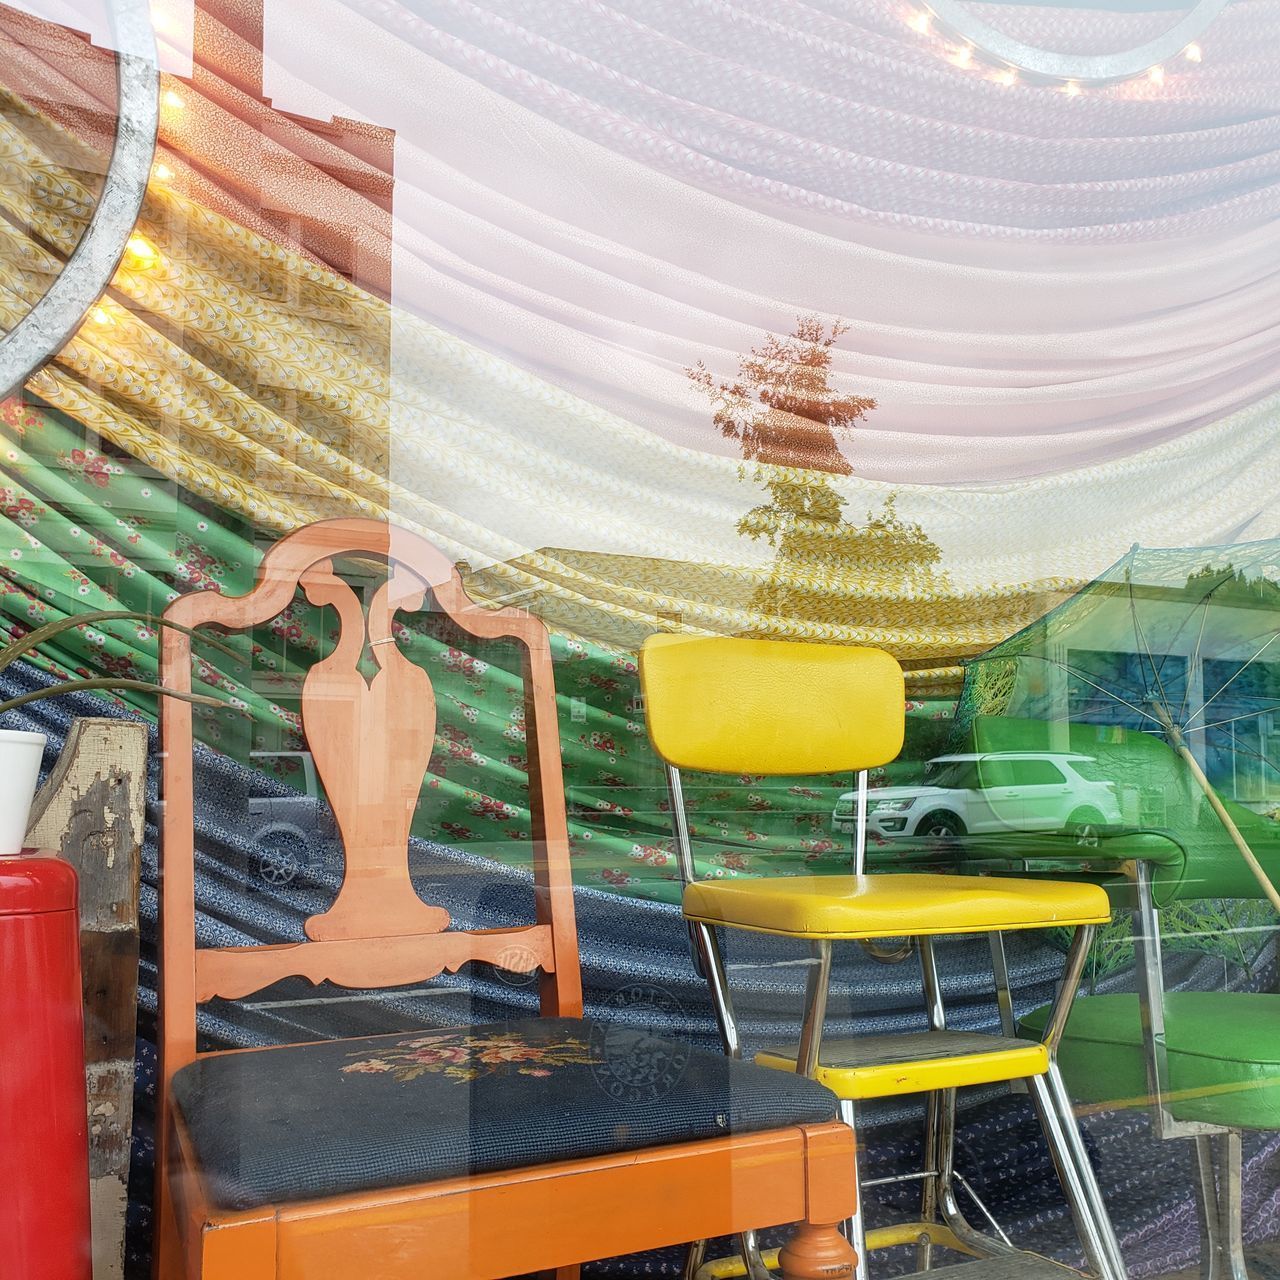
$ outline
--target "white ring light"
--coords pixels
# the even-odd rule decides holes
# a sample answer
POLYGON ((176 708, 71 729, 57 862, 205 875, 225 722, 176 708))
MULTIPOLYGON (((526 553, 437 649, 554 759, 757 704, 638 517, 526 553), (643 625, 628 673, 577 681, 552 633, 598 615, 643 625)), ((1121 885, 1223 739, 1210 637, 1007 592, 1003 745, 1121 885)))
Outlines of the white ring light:
POLYGON ((1037 78, 1088 84, 1102 84, 1137 77, 1180 54, 1196 41, 1231 0, 1199 0, 1188 14, 1162 35, 1132 50, 1100 55, 1071 55, 1040 49, 1017 40, 974 17, 962 0, 924 0, 924 6, 948 33, 969 43, 977 51, 1037 78))

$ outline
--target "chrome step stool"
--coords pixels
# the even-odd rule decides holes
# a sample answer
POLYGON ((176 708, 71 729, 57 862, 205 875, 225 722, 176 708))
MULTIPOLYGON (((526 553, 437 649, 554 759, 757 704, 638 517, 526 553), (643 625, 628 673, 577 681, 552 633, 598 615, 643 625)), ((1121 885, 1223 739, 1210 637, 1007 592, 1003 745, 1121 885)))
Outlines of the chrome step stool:
MULTIPOLYGON (((1099 1280, 1127 1280, 1124 1263, 1054 1058, 1096 926, 1110 918, 1106 893, 1094 884, 927 874, 864 875, 867 770, 895 759, 901 748, 905 719, 904 680, 898 662, 881 650, 780 641, 659 635, 646 641, 640 659, 649 735, 667 770, 678 863, 684 884, 683 905, 697 964, 708 982, 724 1049, 732 1057, 742 1052, 717 931, 724 926, 806 941, 812 952, 800 1042, 756 1055, 762 1065, 814 1075, 838 1094, 844 1119, 854 1126, 858 1101, 927 1092, 926 1150, 920 1221, 864 1235, 860 1213, 847 1226, 865 1280, 867 1248, 916 1242, 919 1266, 928 1272, 936 1246, 981 1256, 952 1274, 1032 1276, 1031 1266, 1060 1269, 968 1224, 957 1202, 953 1152, 957 1088, 968 1085, 1022 1080, 1033 1098, 1086 1255, 1099 1280), (853 875, 697 880, 680 769, 726 774, 791 775, 859 773, 857 839, 853 875), (870 942, 904 935, 917 940, 928 1032, 822 1043, 834 941, 870 942), (1053 1014, 1037 1044, 1015 1038, 1001 939, 1004 932, 1054 926, 1076 929, 1053 1014), (932 939, 960 933, 982 933, 991 938, 1003 1036, 948 1031, 932 939)), ((704 1263, 699 1246, 692 1248, 686 1274, 704 1280, 749 1273, 756 1280, 769 1262, 749 1235, 742 1240, 743 1260, 704 1263)))

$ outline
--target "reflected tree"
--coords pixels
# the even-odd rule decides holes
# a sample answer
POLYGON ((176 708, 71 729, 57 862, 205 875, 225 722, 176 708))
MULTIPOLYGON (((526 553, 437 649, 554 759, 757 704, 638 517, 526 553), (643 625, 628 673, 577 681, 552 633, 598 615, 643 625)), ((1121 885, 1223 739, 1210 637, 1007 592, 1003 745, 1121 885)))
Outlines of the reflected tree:
POLYGON ((846 500, 832 477, 854 473, 840 446, 877 405, 872 397, 839 394, 831 381, 832 349, 848 327, 836 321, 829 325, 816 316, 801 316, 789 336, 771 335, 740 359, 737 379, 718 381, 701 362, 685 371, 711 402, 714 424, 721 435, 738 443, 743 457, 742 476, 764 489, 767 498, 740 517, 736 528, 743 537, 767 541, 777 552, 767 577, 752 596, 751 610, 775 620, 830 620, 833 584, 847 597, 871 576, 916 588, 939 579, 940 550, 919 524, 904 519, 897 511, 894 493, 860 525, 845 519, 846 500))

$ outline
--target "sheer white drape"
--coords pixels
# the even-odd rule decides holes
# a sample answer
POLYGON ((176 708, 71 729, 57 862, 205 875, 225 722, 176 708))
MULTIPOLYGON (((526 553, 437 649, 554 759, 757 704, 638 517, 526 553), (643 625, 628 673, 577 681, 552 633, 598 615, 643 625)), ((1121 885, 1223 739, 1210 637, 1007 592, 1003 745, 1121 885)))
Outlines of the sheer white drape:
MULTIPOLYGON (((272 0, 268 84, 281 106, 321 85, 356 114, 396 128, 395 300, 407 309, 630 423, 692 448, 731 453, 683 371, 698 360, 725 377, 766 332, 787 333, 801 312, 847 321, 833 367, 837 391, 875 396, 880 405, 844 450, 858 476, 900 484, 986 483, 1071 472, 1167 445, 1280 391, 1280 59, 1280 0, 1238 0, 1208 33, 1203 63, 1172 66, 1163 89, 1142 81, 1072 98, 1044 87, 1005 88, 957 67, 905 25, 902 6, 878 0, 433 0, 429 5, 363 0, 327 5, 322 39, 303 0, 272 0)), ((1066 48, 1118 47, 1142 38, 1169 15, 1002 5, 989 15, 1014 33, 1066 48)), ((546 437, 525 435, 525 447, 555 447, 546 437)))

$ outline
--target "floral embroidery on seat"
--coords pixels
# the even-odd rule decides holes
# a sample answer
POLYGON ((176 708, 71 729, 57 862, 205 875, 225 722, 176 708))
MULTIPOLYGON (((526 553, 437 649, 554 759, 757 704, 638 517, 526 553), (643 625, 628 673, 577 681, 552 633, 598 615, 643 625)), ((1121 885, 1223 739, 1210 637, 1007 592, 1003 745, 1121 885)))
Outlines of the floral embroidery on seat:
POLYGON ((398 1042, 374 1056, 350 1055, 361 1059, 341 1068, 342 1073, 392 1074, 398 1082, 408 1082, 428 1073, 439 1073, 463 1082, 501 1073, 548 1078, 554 1068, 571 1065, 591 1065, 595 1060, 590 1047, 585 1041, 572 1037, 546 1044, 532 1044, 516 1033, 496 1033, 475 1037, 465 1031, 447 1031, 418 1036, 398 1042))

